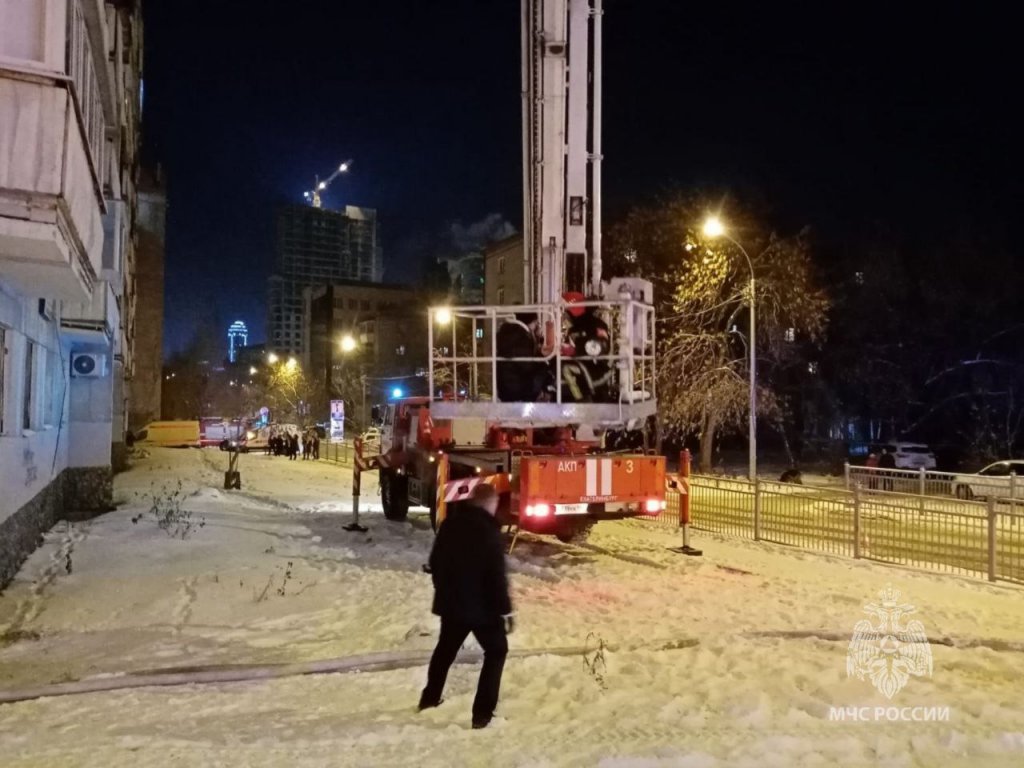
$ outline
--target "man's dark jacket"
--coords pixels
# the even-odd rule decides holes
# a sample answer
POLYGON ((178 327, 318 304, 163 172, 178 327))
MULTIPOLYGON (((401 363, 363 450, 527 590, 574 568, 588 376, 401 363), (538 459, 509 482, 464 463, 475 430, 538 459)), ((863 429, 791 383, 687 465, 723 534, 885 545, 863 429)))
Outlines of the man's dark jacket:
POLYGON ((498 525, 485 509, 467 504, 454 511, 441 525, 430 556, 430 564, 435 593, 432 612, 446 619, 451 619, 472 627, 487 625, 512 612, 506 573, 503 543, 498 525))

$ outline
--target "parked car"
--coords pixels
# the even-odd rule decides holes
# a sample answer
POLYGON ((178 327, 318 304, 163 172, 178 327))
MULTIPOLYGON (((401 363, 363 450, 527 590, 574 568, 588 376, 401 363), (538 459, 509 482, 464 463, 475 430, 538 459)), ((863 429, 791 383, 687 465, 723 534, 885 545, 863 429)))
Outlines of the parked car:
POLYGON ((1012 486, 1012 498, 1024 500, 1024 460, 1007 460, 992 463, 975 474, 959 474, 954 477, 953 485, 955 495, 959 498, 969 500, 975 498, 982 499, 993 498, 1011 499, 1011 484, 1012 486))
POLYGON ((362 434, 361 438, 363 442, 363 454, 369 456, 380 453, 381 447, 381 432, 379 428, 375 427, 371 427, 362 434))
POLYGON ((917 470, 923 468, 927 470, 935 469, 937 465, 935 454, 926 444, 896 441, 880 445, 879 450, 883 448, 894 456, 896 468, 917 470))

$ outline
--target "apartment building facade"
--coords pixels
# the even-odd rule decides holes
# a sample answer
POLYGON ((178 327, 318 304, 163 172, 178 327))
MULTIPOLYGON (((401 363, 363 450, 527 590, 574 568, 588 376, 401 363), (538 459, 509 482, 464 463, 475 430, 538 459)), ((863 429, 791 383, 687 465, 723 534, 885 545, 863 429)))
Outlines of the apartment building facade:
POLYGON ((0 489, 0 587, 9 581, 45 531, 61 518, 77 519, 110 509, 113 468, 123 460, 128 381, 132 377, 136 297, 134 280, 137 152, 141 111, 142 25, 140 3, 130 0, 19 0, 0 4, 0 489))

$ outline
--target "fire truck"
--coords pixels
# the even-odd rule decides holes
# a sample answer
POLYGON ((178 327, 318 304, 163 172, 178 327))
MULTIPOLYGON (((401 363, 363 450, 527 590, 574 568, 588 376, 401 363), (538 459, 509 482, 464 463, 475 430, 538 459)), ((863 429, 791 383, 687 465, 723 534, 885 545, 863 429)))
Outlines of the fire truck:
POLYGON ((357 448, 356 493, 359 471, 378 469, 384 514, 390 520, 404 519, 411 504, 427 507, 436 528, 452 504, 467 498, 478 483, 492 484, 500 495, 499 518, 521 530, 553 534, 566 541, 584 536, 597 520, 659 513, 666 505, 665 457, 653 454, 651 425, 657 410, 655 383, 655 316, 650 282, 634 277, 606 279, 601 270, 601 84, 602 0, 522 0, 522 80, 524 221, 523 304, 443 307, 428 310, 428 396, 396 400, 386 407, 379 455, 366 455, 357 448), (642 449, 619 452, 606 446, 608 435, 642 434, 642 449))

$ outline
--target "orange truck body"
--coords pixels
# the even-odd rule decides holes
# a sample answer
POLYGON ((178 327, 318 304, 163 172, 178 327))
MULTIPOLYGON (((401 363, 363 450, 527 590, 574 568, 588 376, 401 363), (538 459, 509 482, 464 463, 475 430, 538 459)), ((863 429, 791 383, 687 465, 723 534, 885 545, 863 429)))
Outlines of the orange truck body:
POLYGON ((558 504, 602 503, 611 504, 645 504, 649 501, 663 501, 665 494, 665 457, 639 454, 591 455, 577 457, 557 456, 528 456, 522 458, 520 466, 520 507, 525 509, 526 505, 539 503, 558 504))

